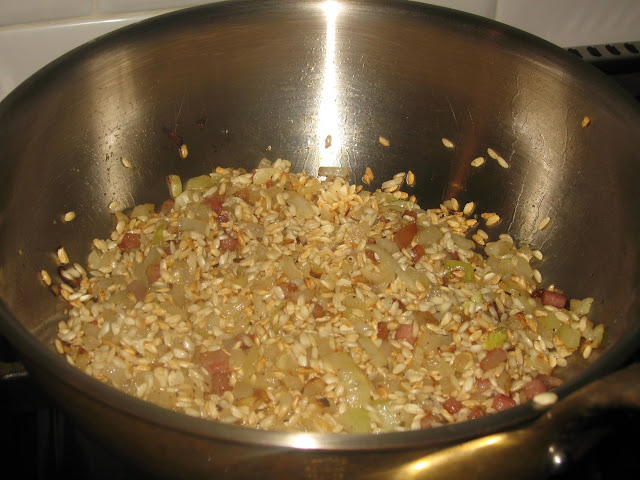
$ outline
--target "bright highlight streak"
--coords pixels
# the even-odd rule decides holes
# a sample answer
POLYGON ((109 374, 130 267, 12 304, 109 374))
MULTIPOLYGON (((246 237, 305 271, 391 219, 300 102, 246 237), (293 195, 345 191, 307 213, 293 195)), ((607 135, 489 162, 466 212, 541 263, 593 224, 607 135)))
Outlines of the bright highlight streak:
POLYGON ((294 443, 295 447, 303 449, 312 449, 317 447, 318 445, 316 441, 312 435, 301 433, 295 437, 294 443))
POLYGON ((322 5, 327 21, 325 45, 325 59, 323 73, 323 86, 320 100, 318 116, 318 131, 319 167, 339 166, 338 152, 342 145, 341 129, 339 123, 336 60, 336 21, 342 6, 336 1, 329 0, 322 5))

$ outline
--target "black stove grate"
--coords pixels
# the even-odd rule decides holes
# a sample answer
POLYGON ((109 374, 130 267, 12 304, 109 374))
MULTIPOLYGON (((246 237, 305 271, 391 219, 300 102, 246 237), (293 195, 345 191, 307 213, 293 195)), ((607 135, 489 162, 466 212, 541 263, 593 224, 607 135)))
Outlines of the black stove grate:
POLYGON ((618 83, 640 102, 640 41, 631 42, 597 45, 592 45, 568 48, 569 52, 589 63, 600 70, 618 83))

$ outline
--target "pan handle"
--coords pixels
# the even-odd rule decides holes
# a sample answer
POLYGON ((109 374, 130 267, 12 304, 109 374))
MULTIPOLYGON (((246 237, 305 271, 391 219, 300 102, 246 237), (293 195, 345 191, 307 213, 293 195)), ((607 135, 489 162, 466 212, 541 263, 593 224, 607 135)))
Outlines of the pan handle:
POLYGON ((29 375, 23 363, 19 359, 10 343, 0 334, 0 384, 6 384, 6 383, 18 380, 26 379, 29 375))
POLYGON ((25 367, 22 362, 17 361, 15 362, 0 362, 0 383, 13 382, 13 381, 25 379, 29 377, 29 375, 25 367))
MULTIPOLYGON (((600 455, 595 464, 603 465, 602 456, 611 454, 613 447, 604 452, 595 450, 606 444, 614 445, 624 450, 623 443, 629 440, 624 438, 635 434, 634 429, 640 426, 640 363, 635 363, 625 368, 610 374, 580 389, 560 402, 548 411, 539 421, 541 428, 546 429, 549 442, 547 449, 547 463, 550 473, 563 478, 578 463, 594 463, 588 458, 592 455, 600 455)), ((607 462, 614 462, 615 458, 609 458, 607 462)))
POLYGON ((633 426, 639 426, 640 398, 640 362, 591 383, 568 396, 550 408, 538 419, 526 427, 483 437, 437 451, 404 465, 396 479, 504 478, 533 479, 546 478, 573 478, 566 475, 593 452, 593 448, 616 433, 616 429, 625 428, 619 435, 630 435, 633 426))

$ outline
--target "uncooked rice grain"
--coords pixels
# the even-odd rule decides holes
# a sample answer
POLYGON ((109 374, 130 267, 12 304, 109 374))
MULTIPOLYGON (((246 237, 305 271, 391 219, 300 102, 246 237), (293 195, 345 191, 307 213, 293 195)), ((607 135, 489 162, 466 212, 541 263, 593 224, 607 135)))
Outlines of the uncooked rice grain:
POLYGON ((500 166, 506 169, 509 168, 509 165, 507 161, 503 158, 499 156, 498 157, 497 159, 496 159, 500 166))
POLYGON ((442 140, 443 145, 448 148, 453 148, 454 146, 453 142, 448 139, 443 137, 442 140))
POLYGON ((475 167, 479 167, 486 162, 484 158, 480 156, 471 161, 471 166, 475 167))
MULTIPOLYGON (((218 167, 214 172, 185 183, 161 209, 140 206, 134 215, 119 211, 119 202, 109 204, 117 226, 107 239, 94 239, 86 268, 72 264, 63 248, 56 253, 61 264, 59 294, 67 303, 68 320, 59 322, 55 348, 66 360, 101 381, 141 399, 196 417, 262 429, 342 433, 400 431, 467 420, 473 408, 488 414, 496 411, 496 396, 504 393, 520 404, 521 390, 539 375, 551 375, 580 346, 566 345, 545 324, 550 318, 584 337, 597 331, 587 314, 546 306, 533 292, 540 288, 541 274, 528 263, 543 256, 503 234, 494 242, 471 216, 477 205, 468 201, 461 210, 457 199, 448 199, 436 208, 422 209, 399 186, 416 183, 413 172, 397 174, 372 193, 335 176, 322 181, 302 173, 291 173, 291 163, 280 159, 272 163, 265 160, 253 171, 218 167), (463 409, 446 409, 452 400, 463 401, 463 409)), ((601 341, 584 342, 580 351, 586 359, 601 341)), ((495 212, 480 214, 489 227, 501 219, 495 212)), ((362 179, 367 184, 375 177, 368 167, 362 179)))
POLYGON ((549 225, 551 218, 548 216, 541 220, 538 226, 539 231, 540 230, 543 230, 549 225))
POLYGON ((64 247, 62 245, 57 251, 57 257, 60 263, 64 265, 64 264, 68 264, 70 260, 66 251, 64 247))

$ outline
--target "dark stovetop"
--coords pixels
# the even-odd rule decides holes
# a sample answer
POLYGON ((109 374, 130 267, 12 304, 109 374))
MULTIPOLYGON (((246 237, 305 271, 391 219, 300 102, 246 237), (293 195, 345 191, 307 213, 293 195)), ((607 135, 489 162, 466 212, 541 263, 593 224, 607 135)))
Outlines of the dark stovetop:
MULTIPOLYGON (((13 475, 9 473, 2 478, 19 478, 25 480, 75 479, 90 480, 141 480, 145 478, 111 455, 77 429, 59 410, 52 406, 26 374, 0 378, 0 441, 4 447, 0 449, 0 461, 6 471, 17 471, 13 475)), ((552 479, 559 480, 578 478, 582 480, 599 480, 636 477, 630 472, 637 471, 637 461, 632 450, 634 444, 621 432, 633 432, 640 428, 638 416, 621 414, 611 418, 607 418, 607 422, 620 427, 611 429, 612 433, 600 440, 577 462, 573 462, 570 471, 561 470, 552 479)), ((603 71, 640 101, 640 41, 609 45, 588 46, 572 48, 568 50, 603 71)), ((18 360, 13 350, 4 338, 0 337, 0 362, 13 362, 18 360)), ((640 362, 640 352, 633 361, 640 362)))
POLYGON ((615 81, 640 102, 640 41, 615 44, 578 47, 568 48, 569 52, 586 61, 606 74, 615 81))

